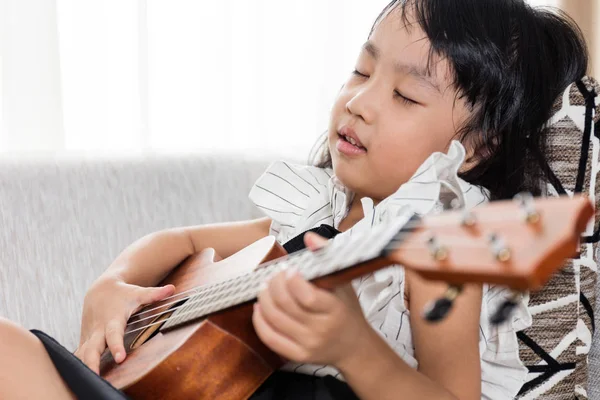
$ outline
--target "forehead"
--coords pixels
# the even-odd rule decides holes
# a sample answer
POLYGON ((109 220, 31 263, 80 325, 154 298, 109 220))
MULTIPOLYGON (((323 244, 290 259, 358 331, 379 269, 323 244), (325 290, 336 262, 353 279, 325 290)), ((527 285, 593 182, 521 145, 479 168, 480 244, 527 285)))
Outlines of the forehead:
POLYGON ((398 63, 404 63, 416 66, 421 70, 425 71, 427 75, 436 80, 442 85, 444 83, 449 84, 451 77, 449 65, 445 58, 431 50, 431 42, 416 20, 410 7, 395 6, 386 12, 375 24, 371 33, 369 39, 380 51, 381 58, 389 62, 398 63))

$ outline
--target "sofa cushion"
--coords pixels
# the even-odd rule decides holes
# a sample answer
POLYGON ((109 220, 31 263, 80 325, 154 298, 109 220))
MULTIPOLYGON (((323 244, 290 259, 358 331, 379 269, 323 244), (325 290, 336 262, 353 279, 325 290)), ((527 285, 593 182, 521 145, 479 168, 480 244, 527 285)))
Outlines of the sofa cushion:
POLYGON ((101 159, 89 159, 66 157, 39 159, 17 157, 0 159, 0 314, 29 328, 37 328, 50 334, 69 349, 74 349, 79 342, 79 330, 83 297, 87 289, 125 247, 145 234, 169 227, 246 219, 262 216, 248 200, 247 195, 253 183, 271 161, 231 155, 156 156, 101 159))
POLYGON ((597 349, 593 350, 588 372, 588 354, 592 345, 592 337, 595 325, 593 309, 596 301, 597 264, 596 259, 600 206, 600 198, 596 197, 597 190, 600 145, 598 141, 599 130, 594 129, 600 117, 600 107, 596 93, 600 93, 600 87, 594 79, 586 77, 570 86, 556 102, 548 130, 547 166, 549 174, 548 195, 554 195, 582 193, 588 196, 596 205, 595 222, 589 226, 582 241, 580 256, 567 261, 564 268, 539 292, 531 293, 529 307, 533 320, 532 326, 519 334, 521 358, 529 370, 528 381, 521 390, 520 398, 570 399, 575 398, 587 398, 587 390, 598 392, 598 382, 593 382, 598 374, 597 349), (594 384, 588 385, 588 374, 594 384))

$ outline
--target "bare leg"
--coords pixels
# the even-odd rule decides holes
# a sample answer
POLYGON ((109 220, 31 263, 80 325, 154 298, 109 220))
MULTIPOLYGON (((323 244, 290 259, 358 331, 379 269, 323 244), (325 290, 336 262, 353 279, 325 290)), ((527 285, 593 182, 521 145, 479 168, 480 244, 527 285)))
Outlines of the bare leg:
POLYGON ((66 400, 75 398, 58 373, 46 352, 42 343, 31 333, 25 329, 5 319, 0 318, 0 398, 6 400, 45 399, 52 400, 66 400))

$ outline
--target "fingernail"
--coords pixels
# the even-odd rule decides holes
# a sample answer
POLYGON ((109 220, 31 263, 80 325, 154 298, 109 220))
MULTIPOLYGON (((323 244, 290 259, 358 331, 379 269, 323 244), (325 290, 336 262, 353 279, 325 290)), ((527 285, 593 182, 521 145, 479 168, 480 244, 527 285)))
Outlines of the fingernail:
POLYGON ((121 358, 121 353, 119 352, 118 351, 115 355, 115 361, 117 361, 118 362, 121 358))

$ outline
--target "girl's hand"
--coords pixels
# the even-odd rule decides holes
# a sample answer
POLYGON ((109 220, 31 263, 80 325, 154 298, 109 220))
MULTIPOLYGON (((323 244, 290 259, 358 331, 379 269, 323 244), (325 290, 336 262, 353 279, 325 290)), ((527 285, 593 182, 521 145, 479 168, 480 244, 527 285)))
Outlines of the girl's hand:
MULTIPOLYGON (((259 337, 269 348, 283 357, 297 362, 334 365, 338 366, 347 360, 362 340, 369 337, 368 333, 371 328, 365 319, 351 284, 339 288, 332 292, 318 288, 305 280, 297 273, 290 271, 284 271, 273 278, 259 295, 253 314, 253 324, 259 337)), ((307 233, 304 240, 308 248, 314 250, 325 244, 327 240, 315 234, 307 233)))
POLYGON ((175 289, 174 285, 168 285, 161 287, 141 287, 125 283, 121 278, 112 276, 102 276, 89 288, 84 300, 80 344, 74 354, 90 368, 98 374, 100 357, 108 344, 113 357, 117 363, 122 362, 126 356, 123 341, 124 332, 127 321, 132 314, 144 305, 158 301, 173 294, 175 289))

